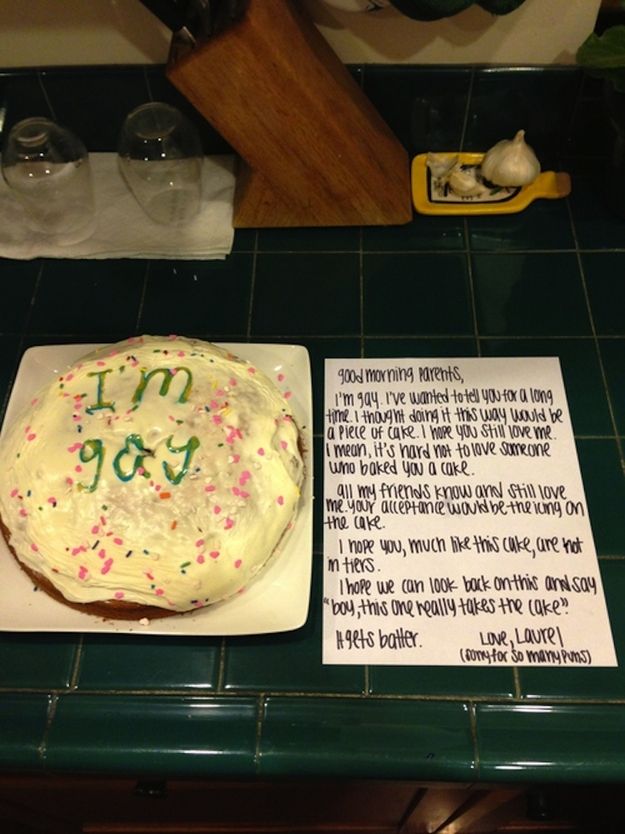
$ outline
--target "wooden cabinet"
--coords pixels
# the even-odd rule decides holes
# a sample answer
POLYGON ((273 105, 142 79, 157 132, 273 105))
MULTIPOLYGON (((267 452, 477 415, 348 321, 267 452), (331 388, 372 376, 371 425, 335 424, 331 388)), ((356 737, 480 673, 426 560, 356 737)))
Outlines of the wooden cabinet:
POLYGON ((0 833, 7 834, 178 834, 385 834, 524 834, 532 832, 620 832, 625 830, 620 791, 616 786, 559 786, 539 787, 423 784, 406 781, 332 780, 219 781, 99 778, 95 777, 0 775, 0 833))

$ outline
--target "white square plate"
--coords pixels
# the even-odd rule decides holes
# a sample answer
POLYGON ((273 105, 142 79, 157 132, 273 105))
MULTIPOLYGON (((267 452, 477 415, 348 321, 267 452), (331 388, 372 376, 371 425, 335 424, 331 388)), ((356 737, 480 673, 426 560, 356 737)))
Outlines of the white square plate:
MULTIPOLYGON (((222 603, 182 615, 155 620, 144 626, 135 621, 110 620, 81 613, 59 603, 42 592, 34 592, 32 583, 18 565, 0 535, 0 630, 28 632, 69 632, 130 633, 181 636, 258 634, 293 630, 303 625, 307 617, 310 593, 312 558, 312 404, 310 365, 307 349, 302 346, 275 344, 220 343, 221 346, 250 361, 274 380, 279 373, 285 376, 281 385, 291 391, 290 403, 303 436, 305 476, 299 513, 291 531, 255 582, 242 594, 222 603)), ((32 347, 24 353, 7 408, 3 428, 11 423, 39 390, 80 357, 97 345, 74 344, 32 347)))

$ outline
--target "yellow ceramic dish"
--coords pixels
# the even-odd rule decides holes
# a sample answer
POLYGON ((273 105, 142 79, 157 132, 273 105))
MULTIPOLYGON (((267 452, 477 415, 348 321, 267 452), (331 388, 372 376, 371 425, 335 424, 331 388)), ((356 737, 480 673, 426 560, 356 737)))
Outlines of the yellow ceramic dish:
MULTIPOLYGON (((494 187, 486 194, 473 197, 460 197, 450 192, 444 187, 438 187, 426 163, 427 154, 420 154, 413 159, 411 174, 413 204, 418 213, 433 215, 481 215, 515 213, 523 210, 537 198, 556 199, 567 196, 571 190, 570 176, 565 172, 543 171, 534 182, 527 186, 511 188, 494 187)), ((484 157, 484 153, 463 153, 449 152, 437 154, 438 157, 457 158, 462 166, 478 167, 484 157)))

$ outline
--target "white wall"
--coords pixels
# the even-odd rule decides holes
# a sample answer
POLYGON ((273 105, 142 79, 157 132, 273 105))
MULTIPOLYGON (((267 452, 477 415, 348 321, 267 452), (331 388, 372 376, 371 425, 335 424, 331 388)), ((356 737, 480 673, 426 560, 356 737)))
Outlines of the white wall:
MULTIPOLYGON (((321 0, 296 0, 304 5, 339 56, 347 63, 371 62, 384 63, 478 63, 512 65, 572 63, 576 49, 593 27, 601 0, 528 0, 514 12, 502 17, 492 16, 478 7, 472 7, 454 17, 435 22, 413 21, 391 8, 372 13, 341 12, 324 4, 321 0)), ((0 0, 0 67, 15 67, 93 64, 161 63, 168 57, 169 33, 137 0, 0 0)))

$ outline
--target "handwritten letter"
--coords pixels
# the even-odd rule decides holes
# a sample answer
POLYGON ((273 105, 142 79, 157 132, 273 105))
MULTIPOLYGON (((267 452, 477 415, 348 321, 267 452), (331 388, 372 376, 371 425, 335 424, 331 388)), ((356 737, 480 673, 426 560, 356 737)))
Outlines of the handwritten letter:
POLYGON ((558 359, 481 359, 326 360, 324 470, 324 617, 323 660, 327 664, 606 666, 617 664, 558 359))

